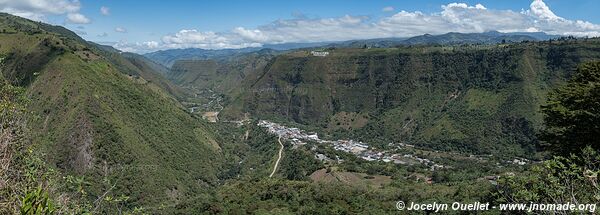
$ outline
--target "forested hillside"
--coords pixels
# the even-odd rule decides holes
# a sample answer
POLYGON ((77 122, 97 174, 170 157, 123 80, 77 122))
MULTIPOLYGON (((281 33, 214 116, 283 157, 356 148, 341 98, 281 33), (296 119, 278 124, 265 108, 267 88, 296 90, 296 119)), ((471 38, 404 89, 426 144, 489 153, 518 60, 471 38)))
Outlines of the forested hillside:
MULTIPOLYGON (((447 34, 433 37, 427 35, 410 39, 403 45, 376 40, 368 41, 394 47, 378 48, 365 44, 336 47, 305 48, 319 43, 274 44, 281 49, 301 48, 286 52, 255 48, 215 51, 193 49, 158 52, 148 58, 86 41, 67 29, 0 13, 0 214, 388 214, 398 214, 397 201, 432 202, 546 203, 593 202, 600 199, 597 178, 600 159, 597 142, 599 119, 597 108, 600 96, 600 38, 563 38, 538 42, 525 41, 539 34, 515 35, 447 34), (213 114, 203 119, 199 114, 213 114), (170 69, 161 64, 173 64, 170 69)), ((492 209, 489 214, 502 214, 492 209)))
POLYGON ((485 154, 501 152, 516 155, 522 155, 533 152, 537 142, 535 135, 540 126, 541 118, 539 107, 544 103, 548 90, 563 82, 575 69, 578 63, 600 59, 600 41, 596 39, 563 39, 554 41, 490 45, 415 46, 380 49, 329 49, 329 55, 325 57, 312 56, 308 51, 299 51, 278 56, 245 80, 242 86, 243 92, 224 110, 224 115, 234 118, 246 113, 258 118, 279 118, 316 126, 333 135, 350 136, 382 144, 390 142, 406 142, 430 148, 485 154))
POLYGON ((254 52, 231 57, 227 59, 215 60, 216 59, 202 60, 177 60, 171 68, 170 73, 165 76, 180 86, 197 89, 211 89, 223 94, 229 94, 238 88, 240 84, 249 74, 254 72, 257 68, 261 68, 265 66, 271 58, 275 57, 275 52, 267 50, 254 52))
POLYGON ((0 47, 2 83, 23 87, 28 101, 26 113, 28 148, 36 159, 43 160, 42 164, 56 173, 53 183, 44 182, 57 198, 61 194, 63 200, 82 200, 74 203, 78 207, 104 213, 114 213, 106 210, 118 208, 108 204, 115 204, 128 209, 159 204, 176 205, 181 199, 193 196, 200 201, 207 198, 208 190, 218 183, 217 174, 223 159, 220 148, 211 130, 203 123, 186 112, 171 93, 177 95, 178 89, 163 78, 141 57, 130 56, 126 58, 117 53, 101 49, 84 41, 64 28, 35 22, 2 13, 0 17, 0 47), (103 201, 110 197, 113 201, 103 201), (91 207, 85 208, 88 201, 91 207))

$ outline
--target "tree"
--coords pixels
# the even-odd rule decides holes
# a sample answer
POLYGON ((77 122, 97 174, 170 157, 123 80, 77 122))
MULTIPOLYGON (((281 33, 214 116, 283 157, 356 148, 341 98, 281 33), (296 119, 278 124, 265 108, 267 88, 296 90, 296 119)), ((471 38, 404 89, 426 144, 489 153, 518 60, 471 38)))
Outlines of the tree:
MULTIPOLYGON (((588 146, 577 155, 574 154, 568 157, 557 156, 550 160, 545 161, 540 165, 533 166, 531 170, 514 176, 509 174, 501 177, 498 183, 497 191, 492 195, 496 204, 501 203, 529 203, 529 202, 553 204, 577 203, 586 204, 600 202, 600 187, 598 183, 598 175, 600 172, 600 154, 588 146)), ((573 211, 557 211, 552 214, 572 214, 573 211)))
POLYGON ((551 93, 547 104, 541 108, 544 115, 545 128, 541 133, 540 138, 544 147, 558 155, 568 155, 571 153, 577 153, 587 146, 589 146, 595 149, 600 149, 600 141, 596 138, 600 137, 600 62, 584 63, 578 69, 571 79, 563 86, 551 93))
MULTIPOLYGON (((532 169, 518 175, 508 174, 499 179, 497 190, 493 195, 496 203, 525 203, 529 202, 563 204, 573 202, 586 204, 600 202, 600 187, 598 183, 598 176, 600 172, 600 155, 598 151, 600 141, 595 140, 600 134, 600 62, 582 64, 572 78, 567 84, 550 94, 548 104, 542 107, 546 127, 540 136, 548 148, 558 155, 553 158, 533 167, 532 169)), ((552 214, 570 214, 574 211, 557 211, 552 214)))

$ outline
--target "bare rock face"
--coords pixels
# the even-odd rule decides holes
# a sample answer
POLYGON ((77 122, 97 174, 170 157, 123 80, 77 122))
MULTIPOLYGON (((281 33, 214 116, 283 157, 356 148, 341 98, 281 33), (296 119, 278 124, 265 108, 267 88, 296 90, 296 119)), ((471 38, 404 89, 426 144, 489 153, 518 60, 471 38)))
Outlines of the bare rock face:
POLYGON ((93 153, 91 148, 93 143, 93 130, 89 121, 85 118, 81 117, 74 128, 69 139, 71 148, 73 148, 74 152, 69 163, 72 169, 79 173, 83 173, 87 170, 93 167, 93 153))

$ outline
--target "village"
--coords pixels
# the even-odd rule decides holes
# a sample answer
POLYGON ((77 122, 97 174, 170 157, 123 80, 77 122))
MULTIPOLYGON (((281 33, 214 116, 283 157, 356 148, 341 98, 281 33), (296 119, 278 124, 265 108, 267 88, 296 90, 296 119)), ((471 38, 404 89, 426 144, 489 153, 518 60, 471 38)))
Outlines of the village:
MULTIPOLYGON (((258 126, 266 128, 268 132, 274 134, 291 143, 295 149, 296 148, 306 144, 309 141, 315 142, 321 144, 331 145, 333 149, 345 152, 350 153, 362 159, 369 161, 375 161, 392 162, 396 164, 405 165, 423 164, 429 167, 433 170, 443 168, 444 166, 433 162, 433 161, 410 154, 402 154, 392 153, 388 151, 380 151, 370 148, 368 144, 360 141, 350 140, 321 140, 316 133, 309 133, 297 128, 292 128, 284 126, 280 124, 264 120, 259 120, 258 126)), ((324 162, 343 162, 338 158, 332 159, 323 154, 316 153, 315 157, 324 162)), ((413 146, 406 144, 398 144, 398 147, 413 147, 413 146)))

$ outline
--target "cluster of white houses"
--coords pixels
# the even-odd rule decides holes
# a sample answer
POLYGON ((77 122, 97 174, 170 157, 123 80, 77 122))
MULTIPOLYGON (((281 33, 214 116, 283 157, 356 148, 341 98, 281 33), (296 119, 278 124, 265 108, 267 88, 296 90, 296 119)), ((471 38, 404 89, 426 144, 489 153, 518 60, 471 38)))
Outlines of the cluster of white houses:
MULTIPOLYGON (((335 150, 342 151, 353 154, 367 161, 375 161, 392 162, 396 164, 405 164, 409 165, 416 164, 423 164, 435 169, 445 167, 442 165, 436 164, 432 161, 409 154, 402 155, 400 154, 395 154, 385 151, 378 151, 370 148, 367 144, 360 141, 350 140, 337 140, 333 141, 327 140, 321 140, 316 133, 308 133, 298 128, 292 128, 284 126, 280 124, 264 120, 259 120, 258 126, 266 128, 268 132, 279 136, 284 140, 291 142, 294 148, 304 145, 309 141, 311 141, 322 144, 330 144, 335 150)), ((322 154, 315 154, 316 158, 322 161, 331 161, 335 160, 339 162, 339 158, 332 159, 322 154)))

